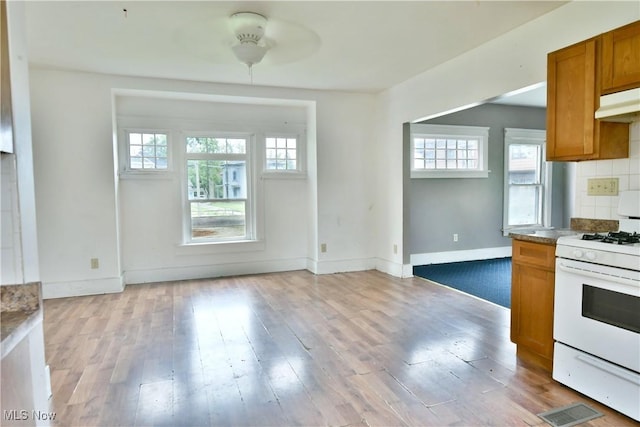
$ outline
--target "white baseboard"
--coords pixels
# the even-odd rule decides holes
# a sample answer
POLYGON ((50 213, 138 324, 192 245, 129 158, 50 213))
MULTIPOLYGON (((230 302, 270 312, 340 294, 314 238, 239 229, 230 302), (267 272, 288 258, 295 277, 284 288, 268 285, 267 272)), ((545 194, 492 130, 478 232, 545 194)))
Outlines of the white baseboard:
POLYGON ((376 258, 375 263, 375 269, 382 272, 393 276, 402 278, 405 271, 403 264, 398 263, 388 260, 380 258, 376 258))
POLYGON ((413 274, 413 265, 409 264, 403 264, 402 269, 402 278, 409 278, 414 277, 413 274))
POLYGON ((415 254, 410 255, 410 261, 412 266, 468 261, 498 258, 511 257, 512 253, 512 249, 511 245, 506 247, 499 247, 457 251, 438 252, 415 254))
POLYGON ((240 262, 235 263, 197 266, 173 267, 169 268, 137 270, 127 270, 124 274, 125 284, 130 284, 151 283, 167 281, 202 279, 229 276, 253 274, 300 270, 306 269, 307 265, 305 258, 297 258, 293 259, 281 260, 274 261, 240 262))
POLYGON ((91 280, 86 280, 63 282, 42 282, 42 293, 43 299, 51 299, 77 296, 94 295, 123 292, 124 288, 123 277, 108 278, 91 280))
POLYGON ((307 270, 315 274, 321 275, 322 274, 331 274, 345 272, 364 271, 374 269, 376 268, 375 260, 371 258, 364 258, 362 259, 341 260, 333 261, 316 261, 311 259, 307 259, 307 270))
POLYGON ((332 274, 342 272, 364 271, 374 269, 397 277, 408 278, 413 276, 413 266, 418 264, 400 264, 378 258, 367 258, 348 260, 326 261, 316 261, 305 258, 295 258, 286 260, 247 262, 200 266, 192 266, 152 269, 128 270, 124 272, 122 277, 93 280, 85 280, 69 282, 42 282, 43 299, 47 299, 123 292, 125 284, 134 284, 211 278, 229 276, 302 270, 306 269, 315 274, 332 274))

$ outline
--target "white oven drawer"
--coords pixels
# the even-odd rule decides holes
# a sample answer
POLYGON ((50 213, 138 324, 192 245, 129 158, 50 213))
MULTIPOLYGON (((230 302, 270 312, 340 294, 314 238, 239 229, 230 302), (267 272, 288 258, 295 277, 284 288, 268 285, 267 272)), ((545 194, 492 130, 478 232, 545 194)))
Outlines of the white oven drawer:
POLYGON ((640 422, 640 374, 613 364, 560 343, 556 342, 554 348, 554 356, 552 378, 636 420, 640 422))

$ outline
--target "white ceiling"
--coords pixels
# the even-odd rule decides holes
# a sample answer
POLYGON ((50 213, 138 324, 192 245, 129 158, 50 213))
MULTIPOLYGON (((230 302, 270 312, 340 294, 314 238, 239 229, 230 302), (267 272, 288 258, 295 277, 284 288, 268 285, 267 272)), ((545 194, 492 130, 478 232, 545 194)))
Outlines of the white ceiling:
POLYGON ((523 106, 538 107, 546 107, 546 101, 547 97, 546 88, 547 90, 546 81, 526 88, 523 88, 512 93, 502 95, 492 100, 488 101, 495 104, 523 106))
POLYGON ((257 1, 245 2, 213 1, 27 1, 26 5, 29 58, 33 64, 106 73, 212 82, 247 84, 251 82, 247 68, 236 60, 229 48, 235 40, 228 26, 228 16, 239 11, 251 11, 263 14, 269 19, 265 36, 274 46, 253 70, 253 85, 370 92, 383 90, 476 47, 565 3, 552 1, 476 1, 257 1))

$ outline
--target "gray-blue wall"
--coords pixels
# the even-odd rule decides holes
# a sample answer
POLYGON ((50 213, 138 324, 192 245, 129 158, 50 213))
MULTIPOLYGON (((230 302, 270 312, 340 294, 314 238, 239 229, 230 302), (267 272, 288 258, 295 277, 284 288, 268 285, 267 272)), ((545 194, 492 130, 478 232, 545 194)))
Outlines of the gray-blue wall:
MULTIPOLYGON (((466 250, 511 246, 511 239, 502 234, 503 198, 504 128, 546 129, 546 110, 542 108, 521 107, 491 104, 485 104, 480 106, 422 122, 426 124, 489 126, 489 177, 480 179, 410 179, 408 194, 409 247, 412 254, 466 250), (459 241, 454 243, 452 237, 454 233, 459 234, 459 241)), ((553 200, 552 227, 568 227, 569 219, 565 212, 564 194, 565 184, 565 164, 553 163, 553 200)), ((405 141, 405 159, 409 159, 409 146, 405 141)))

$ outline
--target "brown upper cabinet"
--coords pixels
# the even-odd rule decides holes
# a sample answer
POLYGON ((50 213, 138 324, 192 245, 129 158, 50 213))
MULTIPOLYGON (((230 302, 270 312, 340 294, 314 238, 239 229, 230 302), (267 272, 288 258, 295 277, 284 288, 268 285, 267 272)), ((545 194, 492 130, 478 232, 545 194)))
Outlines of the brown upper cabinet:
POLYGON ((612 31, 548 54, 547 83, 547 160, 570 161, 623 158, 629 157, 629 124, 597 120, 593 117, 600 104, 600 94, 607 94, 640 86, 640 20, 612 31))
POLYGON ((602 37, 602 81, 601 94, 604 95, 628 89, 636 88, 640 87, 640 21, 635 22, 603 34, 602 37))

